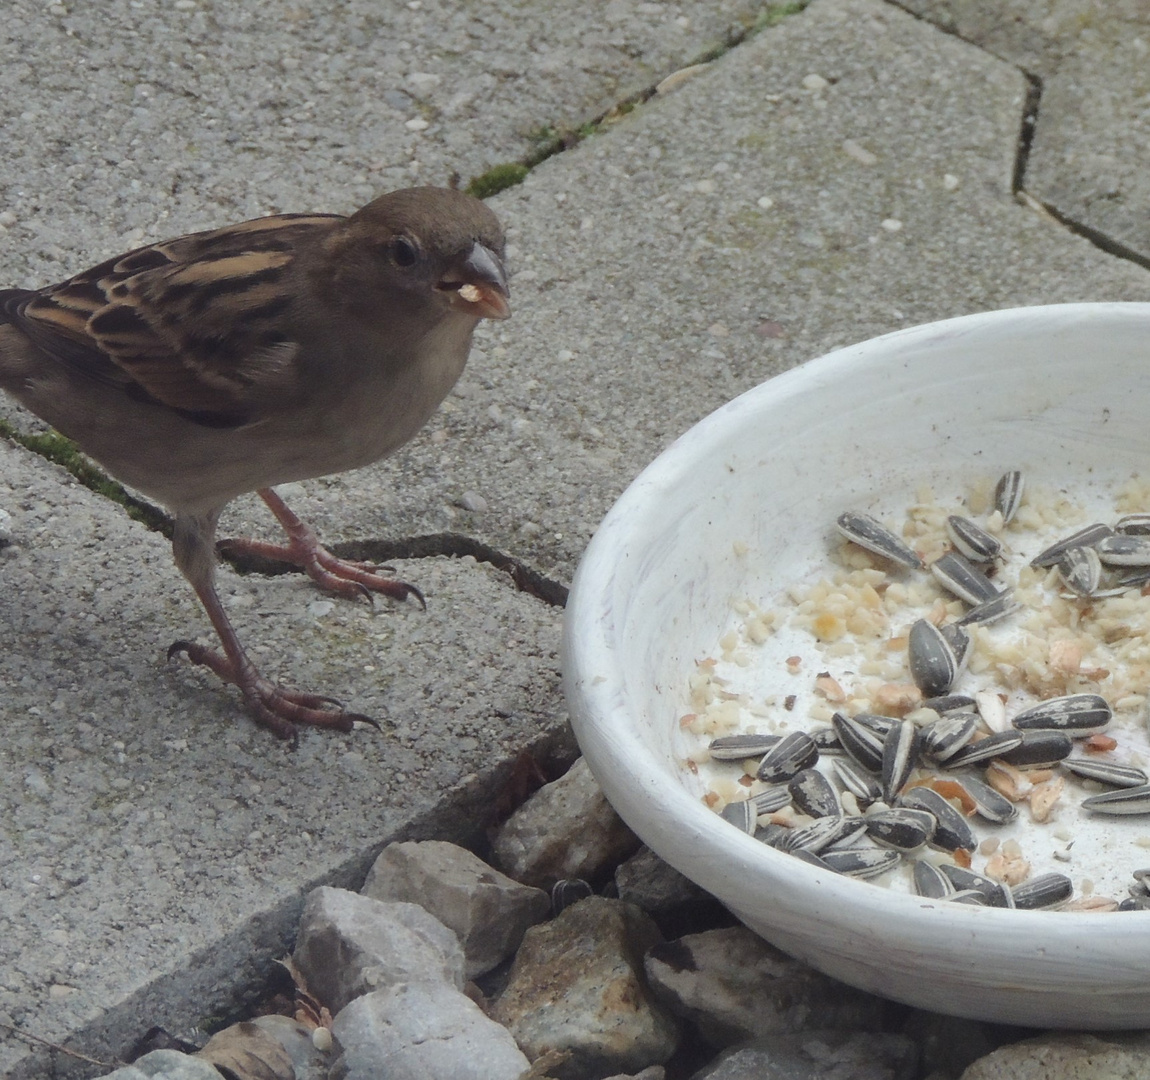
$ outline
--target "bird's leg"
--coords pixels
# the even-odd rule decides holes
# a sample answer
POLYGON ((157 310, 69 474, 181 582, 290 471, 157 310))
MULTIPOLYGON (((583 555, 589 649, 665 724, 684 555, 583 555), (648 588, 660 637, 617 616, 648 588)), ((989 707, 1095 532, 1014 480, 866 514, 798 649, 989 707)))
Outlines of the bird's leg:
POLYGON ((426 608, 422 593, 414 586, 381 573, 385 568, 369 563, 344 560, 333 555, 320 544, 314 530, 294 514, 273 488, 264 488, 257 492, 287 533, 288 545, 278 545, 249 538, 229 539, 221 542, 221 548, 228 553, 250 554, 299 566, 324 590, 349 599, 365 597, 370 600, 372 592, 378 592, 398 600, 413 596, 426 608))
POLYGON ((178 641, 169 648, 169 659, 181 651, 193 662, 207 667, 223 680, 239 686, 247 707, 259 723, 273 731, 278 737, 295 741, 298 736, 296 724, 308 724, 349 732, 356 721, 379 725, 368 717, 344 711, 334 699, 313 694, 282 689, 261 675, 242 647, 219 598, 214 581, 215 573, 213 540, 218 510, 205 516, 177 516, 173 536, 173 549, 177 565, 189 581, 203 605, 223 647, 222 652, 189 641, 178 641))

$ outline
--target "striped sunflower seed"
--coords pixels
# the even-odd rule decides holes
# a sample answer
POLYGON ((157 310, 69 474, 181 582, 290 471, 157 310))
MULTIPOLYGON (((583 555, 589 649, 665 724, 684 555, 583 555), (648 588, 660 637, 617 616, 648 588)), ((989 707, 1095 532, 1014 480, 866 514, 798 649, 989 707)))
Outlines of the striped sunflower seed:
POLYGON ((1135 787, 1150 784, 1150 776, 1141 768, 1104 761, 1089 757, 1069 757, 1061 761, 1062 768, 1076 775, 1116 787, 1135 787))
POLYGON ((787 735, 767 751, 762 760, 757 771, 757 778, 765 782, 775 782, 788 780, 804 769, 813 766, 818 758, 818 749, 811 737, 804 731, 796 731, 787 735))
POLYGON ((804 813, 812 817, 819 818, 842 814, 837 792, 825 775, 816 769, 808 768, 801 771, 789 780, 788 787, 794 804, 804 813))
POLYGON ((937 824, 934 834, 930 841, 933 846, 952 851, 961 848, 971 852, 977 844, 974 833, 964 817, 944 798, 932 789, 925 787, 915 787, 899 797, 897 805, 927 811, 936 818, 937 824))
POLYGON ((1066 551, 1074 548, 1091 547, 1103 538, 1113 535, 1114 530, 1109 526, 1099 522, 1085 527, 1049 546, 1032 559, 1030 565, 1037 567, 1047 567, 1054 566, 1066 551))
POLYGON ((1012 719, 1012 726, 1019 730, 1056 730, 1065 732, 1073 737, 1084 736, 1101 732, 1109 726, 1113 716, 1113 710, 1102 696, 1090 693, 1081 693, 1049 699, 1021 712, 1012 719))
POLYGON ((1070 878, 1060 873, 1050 872, 1033 878, 1014 887, 1011 891, 1014 906, 1019 909, 1030 910, 1053 907, 1069 899, 1073 892, 1073 884, 1070 878))
POLYGON ((776 735, 751 733, 715 738, 709 744, 708 749, 713 760, 720 761, 738 761, 761 756, 781 741, 783 737, 776 735))
POLYGON ((949 515, 946 522, 946 531, 956 549, 971 562, 991 562, 1001 553, 1002 545, 998 539, 971 520, 959 515, 949 515))
POLYGON ((966 557, 957 552, 947 552, 930 565, 930 571, 943 588, 968 603, 976 606, 999 597, 1000 592, 983 571, 970 562, 966 557))
POLYGON ((911 569, 921 569, 923 564, 921 559, 915 551, 872 516, 848 511, 839 516, 836 523, 839 532, 850 541, 872 552, 911 569))
POLYGON ((1012 470, 1005 473, 997 482, 994 494, 994 504, 996 509, 1002 515, 1003 523, 1007 524, 1012 520, 1021 504, 1025 486, 1023 474, 1018 470, 1012 470))
POLYGON ((1112 791, 1090 796, 1082 800, 1081 807, 1095 812, 1115 816, 1150 814, 1150 784, 1112 791))

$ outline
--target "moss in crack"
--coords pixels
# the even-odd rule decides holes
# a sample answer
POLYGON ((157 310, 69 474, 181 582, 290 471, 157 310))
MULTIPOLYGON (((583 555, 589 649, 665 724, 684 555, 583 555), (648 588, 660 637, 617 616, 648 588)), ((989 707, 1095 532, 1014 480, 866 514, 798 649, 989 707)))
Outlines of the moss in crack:
POLYGON ((484 173, 472 178, 465 189, 467 193, 477 198, 487 198, 522 182, 530 171, 530 166, 520 163, 504 163, 493 167, 484 173))
POLYGON ((35 433, 21 432, 10 423, 0 419, 0 434, 65 469, 80 483, 94 492, 123 506, 130 517, 170 538, 171 534, 171 521, 164 513, 154 506, 131 495, 118 483, 106 475, 85 456, 72 441, 54 431, 35 433))

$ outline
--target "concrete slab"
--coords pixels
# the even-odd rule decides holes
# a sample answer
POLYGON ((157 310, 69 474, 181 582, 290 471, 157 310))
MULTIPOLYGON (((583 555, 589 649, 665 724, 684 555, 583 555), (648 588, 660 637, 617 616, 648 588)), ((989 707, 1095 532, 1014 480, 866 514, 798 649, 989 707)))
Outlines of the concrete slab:
MULTIPOLYGON (((0 442, 0 504, 10 515, 11 545, 0 551, 0 674, 4 735, 0 748, 0 1021, 108 1059, 157 1022, 182 1031, 202 1017, 234 1008, 244 991, 265 983, 272 958, 287 952, 304 892, 320 882, 357 886, 386 840, 411 836, 475 834, 485 807, 520 750, 572 753, 558 685, 559 612, 516 590, 504 574, 470 560, 421 560, 396 567, 427 592, 429 612, 412 605, 368 607, 326 600, 297 576, 261 579, 224 574, 221 588, 240 633, 268 674, 290 684, 335 694, 385 723, 382 735, 366 728, 345 736, 306 732, 294 753, 244 718, 235 695, 195 668, 163 661, 170 640, 207 631, 205 618, 175 570, 165 542, 33 455, 0 442)), ((69 1075, 62 1057, 52 1073, 44 1056, 0 1028, 0 1075, 11 1078, 69 1075)))
POLYGON ((0 98, 5 101, 5 155, 0 167, 0 222, 8 227, 3 284, 29 286, 55 280, 136 243, 279 210, 350 211, 385 190, 417 183, 447 183, 453 173, 467 179, 532 152, 550 130, 576 127, 745 29, 766 6, 761 0, 679 0, 670 4, 620 0, 594 5, 558 0, 536 14, 531 5, 444 0, 381 4, 372 0, 321 0, 311 3, 192 0, 135 0, 130 5, 9 0, 0 29, 0 98))
MULTIPOLYGON (((513 238, 513 320, 480 330, 478 348, 457 390, 416 440, 387 463, 353 474, 305 483, 291 504, 332 540, 457 530, 518 554, 552 575, 567 579, 596 523, 630 479, 679 433, 727 399, 786 368, 838 346, 913 324, 993 308, 1064 301, 1150 299, 1150 273, 1110 256, 1011 197, 1011 177, 1028 84, 1016 68, 885 3, 817 2, 742 46, 665 98, 655 100, 603 134, 536 169, 524 184, 493 199, 513 238), (482 496, 486 510, 463 509, 468 491, 482 496)), ((237 502, 225 525, 234 533, 267 528, 267 516, 237 502)))
POLYGON ((1036 75, 1042 84, 1035 131, 1023 184, 1025 190, 1068 220, 1098 236, 1101 242, 1117 245, 1150 264, 1150 116, 1150 8, 1141 0, 1120 0, 1102 5, 1093 0, 1004 0, 899 0, 902 6, 1036 75))

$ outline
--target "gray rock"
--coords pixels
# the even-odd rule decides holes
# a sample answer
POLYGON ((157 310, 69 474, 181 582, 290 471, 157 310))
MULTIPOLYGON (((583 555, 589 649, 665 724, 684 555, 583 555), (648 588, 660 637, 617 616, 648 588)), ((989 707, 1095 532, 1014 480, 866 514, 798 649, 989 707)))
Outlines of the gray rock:
POLYGON ((549 889, 558 879, 579 878, 594 881, 635 851, 640 842, 609 805, 584 760, 580 758, 564 776, 534 793, 499 830, 493 845, 493 858, 504 871, 517 880, 549 889))
POLYGON ((204 1060, 173 1050, 162 1049, 154 1051, 140 1058, 134 1064, 105 1075, 104 1080, 222 1080, 221 1075, 216 1068, 204 1060))
POLYGON ((714 1062, 693 1076, 692 1080, 911 1080, 917 1069, 918 1048, 910 1039, 900 1035, 838 1032, 834 1031, 811 1031, 802 1033, 762 1038, 727 1050, 714 1062))
POLYGON ((620 899, 635 904, 655 917, 689 905, 714 902, 711 895, 665 862, 649 848, 643 846, 635 854, 620 865, 615 872, 615 881, 620 899))
POLYGON ((332 1031, 343 1051, 331 1071, 330 1080, 518 1080, 531 1066, 507 1030, 489 1018, 464 994, 443 982, 414 982, 399 984, 359 997, 336 1016, 332 1031))
POLYGON ((470 851, 456 845, 439 841, 392 843, 381 854, 372 867, 361 894, 382 901, 406 901, 419 904, 455 932, 464 951, 466 977, 473 978, 492 969, 517 949, 527 928, 549 917, 550 903, 546 892, 517 883, 486 864, 470 851))
POLYGON ((327 1080, 327 1074, 331 1061, 331 1055, 316 1048, 310 1030, 290 1017, 272 1014, 258 1017, 249 1022, 280 1042, 291 1059, 295 1074, 294 1080, 327 1080))
POLYGON ((554 921, 529 929, 513 964, 506 989, 490 1010, 492 1017, 506 1025, 522 1048, 533 1060, 548 1052, 569 1055, 548 1071, 560 1080, 593 1080, 619 1072, 631 1072, 667 1061, 679 1041, 676 1026, 651 995, 642 972, 642 954, 661 938, 652 920, 634 905, 595 896, 568 907, 554 921))
POLYGON ((1150 1075, 1150 1031, 1126 1034, 1108 1034, 1104 1037, 1081 1033, 1051 1033, 1002 1047, 970 1065, 962 1074, 962 1080, 1139 1080, 1150 1075))
POLYGON ((938 1069, 944 1077, 957 1078, 966 1067, 998 1047, 1005 1041, 1018 1039, 1017 1028, 995 1025, 958 1017, 951 1017, 916 1009, 901 1027, 901 1032, 920 1045, 923 1070, 938 1069))
POLYGON ((606 1078, 606 1080, 665 1080, 665 1069, 660 1065, 654 1065, 634 1074, 617 1074, 614 1076, 606 1078))
POLYGON ((873 1028, 879 1024, 884 1002, 873 996, 853 989, 780 952, 746 928, 738 926, 685 936, 675 941, 657 944, 648 952, 644 966, 654 994, 675 1013, 692 1021, 708 1041, 719 1048, 750 1038, 806 1029, 873 1028))
POLYGON ((293 958, 312 991, 335 1014, 358 996, 397 983, 415 980, 442 981, 461 990, 463 983, 463 953, 453 932, 416 904, 379 901, 344 890, 321 887, 310 892, 301 919, 298 939, 293 958))

